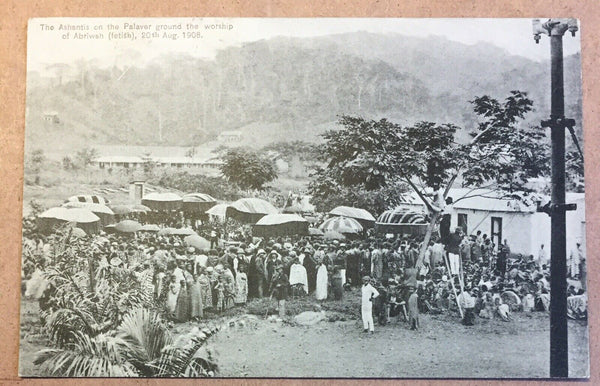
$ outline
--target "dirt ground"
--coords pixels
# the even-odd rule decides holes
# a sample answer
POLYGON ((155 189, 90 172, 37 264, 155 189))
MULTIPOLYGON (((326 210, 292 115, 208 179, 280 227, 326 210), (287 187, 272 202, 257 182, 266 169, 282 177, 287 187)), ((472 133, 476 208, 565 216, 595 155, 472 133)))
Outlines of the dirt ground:
MULTIPOLYGON (((265 320, 264 314, 246 320, 243 327, 237 325, 222 331, 210 342, 220 368, 219 377, 310 377, 405 378, 541 378, 549 376, 549 316, 545 313, 514 313, 512 322, 478 319, 476 326, 463 326, 456 315, 421 315, 421 327, 419 331, 411 331, 405 322, 396 320, 385 326, 376 326, 374 335, 365 334, 357 314, 339 313, 354 301, 358 305, 358 294, 351 294, 339 306, 331 307, 337 302, 326 302, 321 305, 327 315, 336 314, 312 326, 300 326, 284 321, 265 320), (340 320, 339 315, 347 315, 346 320, 340 320)), ((588 350, 588 329, 584 322, 569 320, 569 377, 587 377, 589 373, 588 350)), ((299 312, 297 305, 292 301, 292 312, 299 312)))
MULTIPOLYGON (((265 318, 267 300, 253 302, 245 309, 234 309, 223 316, 224 328, 208 342, 208 347, 215 355, 219 368, 218 377, 317 377, 398 378, 524 378, 549 377, 549 319, 546 313, 513 313, 514 320, 510 322, 478 319, 475 326, 467 327, 460 324, 457 315, 421 315, 421 327, 419 331, 411 331, 403 321, 392 321, 388 326, 376 326, 374 335, 362 333, 362 324, 358 318, 358 293, 351 293, 341 302, 327 301, 319 305, 308 299, 291 301, 287 310, 294 314, 307 310, 324 310, 327 317, 323 321, 311 326, 296 325, 291 317, 279 322, 273 317, 265 318)), ((33 361, 37 351, 46 347, 46 342, 40 334, 36 302, 24 301, 22 306, 20 371, 22 375, 39 376, 33 361)), ((588 331, 586 323, 569 320, 569 363, 570 377, 587 377, 589 373, 588 354, 588 331)), ((174 326, 174 334, 185 333, 198 323, 187 323, 174 326)))

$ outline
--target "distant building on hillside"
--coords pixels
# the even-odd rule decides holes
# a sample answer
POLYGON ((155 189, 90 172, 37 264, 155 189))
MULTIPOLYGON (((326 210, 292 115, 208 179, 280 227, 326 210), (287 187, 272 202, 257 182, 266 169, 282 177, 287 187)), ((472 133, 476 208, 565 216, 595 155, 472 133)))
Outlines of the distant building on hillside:
POLYGON ((219 142, 226 143, 234 143, 238 142, 242 140, 242 133, 239 131, 225 131, 221 133, 220 133, 217 139, 219 142))
POLYGON ((153 163, 155 167, 164 167, 194 169, 217 169, 224 163, 216 158, 181 157, 149 157, 127 156, 102 156, 93 160, 92 164, 102 169, 109 168, 130 168, 132 169, 143 168, 146 163, 153 163))
POLYGON ((43 117, 44 121, 55 124, 59 124, 60 122, 59 116, 57 112, 52 111, 48 111, 43 113, 43 117))

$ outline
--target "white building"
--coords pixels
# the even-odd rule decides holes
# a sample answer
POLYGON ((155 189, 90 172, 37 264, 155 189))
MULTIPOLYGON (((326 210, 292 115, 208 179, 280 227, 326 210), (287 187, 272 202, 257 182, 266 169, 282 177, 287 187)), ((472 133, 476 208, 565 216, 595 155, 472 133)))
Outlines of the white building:
MULTIPOLYGON (((536 203, 525 204, 517 200, 501 198, 494 193, 475 191, 469 189, 452 189, 447 197, 453 197, 454 203, 446 207, 445 211, 451 215, 451 229, 458 226, 463 227, 468 234, 474 234, 478 231, 491 237, 494 243, 498 245, 500 241, 507 240, 512 252, 517 253, 537 255, 542 243, 549 254, 550 246, 551 220, 548 214, 536 211, 537 207, 536 203)), ((585 202, 583 193, 567 193, 566 198, 567 203, 577 203, 577 209, 566 213, 567 229, 567 253, 575 248, 577 241, 585 248, 585 202)), ((402 205, 417 210, 424 210, 424 206, 416 195, 410 195, 407 203, 402 205)), ((548 201, 550 197, 543 197, 542 205, 548 201)))
POLYGON ((181 157, 143 157, 145 158, 134 156, 103 156, 97 158, 92 161, 92 164, 97 166, 101 169, 110 168, 133 168, 131 169, 142 168, 148 162, 152 162, 157 167, 167 167, 192 169, 215 169, 220 167, 224 163, 220 160, 215 158, 181 157))
POLYGON ((219 142, 226 143, 239 143, 242 139, 242 135, 241 131, 225 131, 219 134, 217 139, 219 142))

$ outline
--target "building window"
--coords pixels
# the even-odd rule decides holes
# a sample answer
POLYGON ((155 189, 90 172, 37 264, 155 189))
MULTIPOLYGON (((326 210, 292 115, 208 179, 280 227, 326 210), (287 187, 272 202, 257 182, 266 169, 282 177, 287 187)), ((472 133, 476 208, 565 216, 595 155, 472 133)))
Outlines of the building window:
POLYGON ((458 216, 458 227, 461 228, 462 228, 464 234, 468 234, 468 225, 467 214, 461 213, 459 213, 458 216))
POLYGON ((499 246, 501 241, 502 241, 502 218, 500 217, 491 217, 491 239, 492 241, 495 245, 497 247, 499 246))

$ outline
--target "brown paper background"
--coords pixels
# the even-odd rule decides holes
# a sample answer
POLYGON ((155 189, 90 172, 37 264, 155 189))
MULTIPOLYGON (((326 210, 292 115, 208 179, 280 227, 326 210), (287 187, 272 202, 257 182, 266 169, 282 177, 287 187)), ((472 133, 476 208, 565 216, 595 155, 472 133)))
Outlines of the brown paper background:
MULTIPOLYGON (((407 17, 576 17, 580 19, 582 49, 586 188, 590 349, 591 385, 600 382, 598 360, 598 342, 596 338, 599 320, 598 279, 600 238, 598 234, 600 157, 596 150, 600 145, 600 139, 597 135, 600 75, 598 71, 600 52, 597 33, 600 20, 600 8, 597 1, 557 0, 553 1, 531 0, 465 0, 443 1, 427 0, 365 1, 282 1, 272 0, 239 1, 113 0, 106 1, 26 0, 0 0, 0 141, 0 384, 28 382, 61 385, 118 383, 126 385, 137 383, 152 385, 164 382, 182 384, 200 383, 229 384, 232 380, 136 380, 64 379, 44 380, 18 379, 20 268, 20 242, 23 178, 23 144, 24 132, 27 19, 35 17, 185 17, 201 17, 407 17)), ((535 384, 544 381, 500 381, 455 380, 451 382, 466 385, 501 383, 535 384)), ((236 384, 252 385, 265 383, 276 385, 280 380, 235 380, 236 384)), ((349 383, 353 381, 311 380, 314 384, 349 383)), ((441 384, 441 380, 419 380, 414 382, 420 385, 441 384)), ((391 384, 399 381, 364 381, 360 384, 391 384)), ((464 358, 464 366, 476 365, 476 358, 464 358)), ((299 380, 287 380, 286 383, 304 383, 299 380)))

